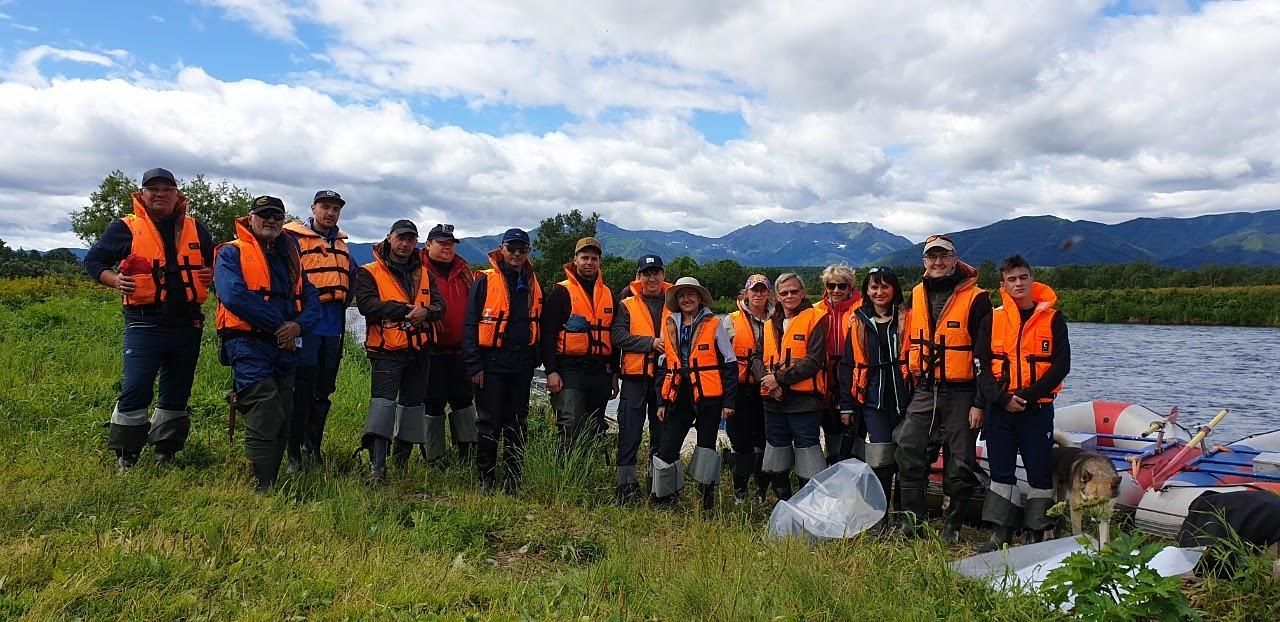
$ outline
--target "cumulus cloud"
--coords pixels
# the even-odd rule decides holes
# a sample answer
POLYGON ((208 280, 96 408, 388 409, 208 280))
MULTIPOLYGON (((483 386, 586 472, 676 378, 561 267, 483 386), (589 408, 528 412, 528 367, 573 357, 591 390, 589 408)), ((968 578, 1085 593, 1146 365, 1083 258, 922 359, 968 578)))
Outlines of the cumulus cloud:
MULTIPOLYGON (((317 66, 284 77, 286 84, 215 78, 196 66, 132 74, 128 78, 67 80, 42 76, 38 62, 49 57, 111 67, 128 55, 39 47, 21 52, 0 76, 0 153, 12 154, 0 169, 0 185, 10 196, 36 196, 55 213, 69 212, 114 167, 133 172, 163 163, 186 177, 200 172, 283 198, 299 216, 316 187, 334 187, 352 200, 343 222, 359 240, 380 237, 394 217, 456 222, 466 235, 492 232, 574 208, 597 212, 625 228, 684 229, 714 236, 760 220, 865 221, 912 238, 1032 213, 1115 222, 1137 216, 1179 216, 1274 207, 1280 144, 1280 4, 1262 1, 1222 3, 1128 2, 1140 15, 1105 15, 1105 0, 1026 4, 986 0, 941 4, 854 2, 819 5, 727 1, 641 6, 631 3, 431 3, 346 0, 207 0, 268 36, 301 44, 317 66), (577 115, 554 132, 491 134, 430 122, 432 101, 458 97, 474 108, 559 106, 577 115), (694 110, 738 113, 747 123, 743 136, 713 145, 696 129, 694 110), (300 41, 302 33, 322 32, 323 39, 300 41)), ((70 235, 10 211, 13 200, 0 205, 5 234, 43 240, 70 235)))

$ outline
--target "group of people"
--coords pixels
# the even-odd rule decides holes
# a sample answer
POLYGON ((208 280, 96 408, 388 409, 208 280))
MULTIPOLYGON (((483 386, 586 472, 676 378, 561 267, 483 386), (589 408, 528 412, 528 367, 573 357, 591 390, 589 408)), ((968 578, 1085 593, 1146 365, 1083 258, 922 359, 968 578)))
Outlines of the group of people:
POLYGON ((990 547, 1006 544, 1021 527, 1034 535, 1049 525, 1053 399, 1071 366, 1066 327, 1051 288, 1034 280, 1028 263, 1016 254, 1000 265, 1000 306, 994 310, 974 268, 958 259, 952 239, 933 235, 924 242, 924 277, 907 303, 897 275, 887 267, 870 268, 859 283, 851 267, 833 265, 822 271, 822 299, 811 304, 801 275, 749 276, 731 313, 719 318, 713 311, 713 294, 690 276, 668 283, 661 256, 640 257, 635 278, 621 293, 609 291, 599 269, 604 246, 591 236, 578 241, 561 281, 544 290, 530 264, 530 236, 510 228, 487 258, 490 268, 474 272, 457 253, 453 225, 431 227, 421 248, 416 224, 398 219, 373 249, 373 262, 356 267, 338 224, 346 201, 331 189, 316 192, 308 220, 287 222, 283 200, 261 195, 235 223, 235 238, 215 247, 206 228, 190 216, 173 174, 161 167, 145 172, 130 214, 112 223, 84 259, 89 276, 122 293, 125 319, 123 383, 109 426, 108 446, 121 473, 134 466, 148 443, 161 464, 183 448, 190 428, 187 405, 199 350, 207 287, 215 286, 221 361, 232 368, 235 407, 245 422, 245 450, 260 491, 276 482, 283 461, 290 472, 321 461, 322 439, 343 351, 347 307, 354 303, 366 321, 364 347, 372 368, 369 401, 360 448, 369 455, 371 481, 386 480, 388 459, 403 470, 417 445, 429 463, 446 457, 446 428, 461 459, 473 460, 482 489, 514 492, 520 487, 531 387, 536 367, 544 367, 562 456, 604 436, 606 402, 618 396, 617 496, 622 503, 642 499, 638 453, 648 424, 648 496, 657 504, 674 503, 688 478, 698 483, 702 508, 714 506, 722 467, 716 439, 723 421, 732 449, 732 487, 736 503, 790 498, 794 474, 803 483, 834 462, 856 456, 874 469, 907 535, 920 534, 929 468, 942 450, 945 505, 942 538, 955 542, 965 509, 983 481, 974 451, 979 429, 985 428, 990 470, 983 518, 994 526, 990 547), (1014 472, 1020 453, 1031 493, 1023 495, 1014 472), (687 469, 680 455, 691 428, 697 440, 687 469))

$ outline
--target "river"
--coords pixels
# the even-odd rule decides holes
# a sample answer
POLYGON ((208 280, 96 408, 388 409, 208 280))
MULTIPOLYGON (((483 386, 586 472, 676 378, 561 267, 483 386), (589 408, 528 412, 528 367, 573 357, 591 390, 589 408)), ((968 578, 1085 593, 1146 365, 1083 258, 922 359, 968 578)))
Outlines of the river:
MULTIPOLYGON (((1280 328, 1261 328, 1070 323, 1069 330, 1072 352, 1072 370, 1057 401, 1061 405, 1096 399, 1141 403, 1156 412, 1165 413, 1176 404, 1180 412, 1179 421, 1186 426, 1206 422, 1219 410, 1226 407, 1231 413, 1212 435, 1218 443, 1280 427, 1280 359, 1273 361, 1257 354, 1237 355, 1280 344, 1280 328)), ((349 328, 363 339, 363 319, 354 308, 348 310, 349 328)), ((608 405, 611 417, 616 407, 616 400, 608 405)))

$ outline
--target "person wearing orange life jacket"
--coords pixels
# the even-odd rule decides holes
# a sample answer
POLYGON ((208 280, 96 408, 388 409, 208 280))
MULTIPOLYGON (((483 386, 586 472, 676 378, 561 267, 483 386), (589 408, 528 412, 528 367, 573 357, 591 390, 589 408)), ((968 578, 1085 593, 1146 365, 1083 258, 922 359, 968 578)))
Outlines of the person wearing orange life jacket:
POLYGON ((251 201, 250 214, 235 221, 236 238, 217 247, 215 263, 215 283, 219 300, 216 316, 216 329, 221 340, 221 361, 232 368, 236 409, 242 413, 245 426, 245 452, 252 465, 259 492, 264 492, 276 481, 287 439, 301 335, 313 329, 321 314, 318 292, 302 274, 299 247, 290 237, 281 235, 285 217, 284 203, 276 197, 260 196, 251 201))
POLYGON ((822 415, 822 426, 825 443, 825 453, 828 465, 853 456, 855 449, 861 454, 861 445, 850 427, 842 424, 839 409, 840 402, 838 373, 840 361, 843 357, 853 319, 853 313, 860 303, 861 295, 857 288, 855 271, 847 264, 834 264, 825 268, 821 275, 821 280, 824 286, 823 297, 813 306, 824 314, 828 324, 826 353, 827 361, 825 368, 826 377, 827 400, 822 415))
POLYGON ((977 434, 982 422, 982 411, 976 389, 973 350, 979 327, 991 308, 988 292, 976 287, 977 270, 958 259, 953 241, 943 234, 928 237, 924 244, 924 276, 913 290, 908 321, 908 367, 914 386, 906 417, 894 432, 904 533, 909 536, 918 536, 924 515, 927 470, 941 447, 945 447, 943 491, 949 498, 941 536, 949 544, 957 541, 966 505, 979 486, 976 452, 977 434))
POLYGON ((661 434, 661 422, 656 418, 659 401, 655 381, 658 357, 663 348, 659 333, 671 311, 665 305, 666 293, 672 284, 666 282, 662 259, 656 255, 646 255, 639 260, 635 279, 620 294, 611 332, 621 378, 618 409, 617 484, 617 497, 620 502, 634 501, 639 497, 639 483, 636 470, 637 456, 647 418, 649 429, 649 457, 656 455, 661 434))
POLYGON ((413 445, 427 443, 425 404, 428 388, 430 353, 434 339, 433 325, 444 315, 445 304, 435 281, 423 267, 417 243, 419 231, 413 222, 404 219, 394 222, 386 238, 373 247, 374 261, 360 266, 353 291, 357 306, 366 321, 365 351, 371 365, 371 395, 360 449, 369 451, 371 462, 369 474, 372 483, 380 483, 386 480, 388 449, 400 471, 406 470, 413 445))
POLYGON ((723 317, 721 321, 732 344, 738 367, 738 386, 734 416, 726 422, 726 432, 733 450, 733 484, 736 504, 746 503, 749 485, 751 476, 756 476, 757 487, 754 499, 762 504, 765 500, 772 477, 762 473, 761 468, 766 445, 763 403, 760 393, 759 379, 752 374, 749 365, 751 355, 762 348, 764 326, 775 307, 768 278, 762 274, 752 274, 747 279, 737 304, 737 310, 723 317))
POLYGON ((894 479, 897 470, 894 455, 893 431, 904 416, 910 396, 909 376, 906 365, 908 311, 902 304, 904 298, 897 275, 890 268, 874 267, 868 271, 861 284, 862 304, 854 313, 854 322, 848 337, 839 372, 842 423, 852 429, 862 442, 862 455, 856 455, 871 467, 885 492, 887 503, 893 505, 894 479))
POLYGON ((461 344, 469 290, 475 278, 467 262, 456 251, 457 241, 452 224, 437 224, 429 232, 422 257, 424 268, 430 272, 444 299, 445 313, 436 326, 436 341, 431 354, 427 400, 427 429, 426 460, 436 465, 445 455, 446 404, 450 408, 447 427, 457 449, 457 458, 463 462, 469 461, 477 441, 476 414, 473 388, 463 360, 461 344))
POLYGON ((827 332, 828 327, 823 315, 806 299, 804 282, 797 273, 783 273, 774 282, 780 305, 764 327, 764 337, 760 352, 751 354, 751 373, 761 379, 760 391, 764 399, 766 446, 761 470, 771 477, 775 493, 779 500, 790 499, 792 488, 790 476, 793 464, 801 480, 808 480, 828 466, 819 443, 821 412, 826 402, 825 375, 827 332))
POLYGON ((531 385, 538 362, 539 320, 542 312, 543 294, 535 272, 530 264, 530 237, 525 231, 513 227, 503 234, 499 248, 489 253, 490 268, 477 274, 469 292, 462 339, 463 360, 476 392, 478 442, 475 462, 482 489, 488 493, 495 488, 499 441, 503 444, 504 490, 510 493, 518 492, 522 474, 524 441, 526 437, 531 385))
POLYGON ((596 439, 603 435, 606 428, 604 413, 607 402, 619 393, 618 379, 611 368, 613 353, 611 329, 616 308, 613 296, 600 274, 602 245, 596 238, 588 237, 576 241, 573 262, 564 264, 565 278, 547 294, 541 319, 540 337, 543 364, 547 374, 547 385, 555 411, 560 453, 565 457, 580 439, 596 439))
POLYGON ((157 167, 143 174, 141 190, 132 194, 133 213, 111 222, 84 258, 85 269, 91 278, 122 293, 124 326, 124 353, 122 386, 109 423, 108 449, 116 455, 116 468, 121 474, 134 465, 148 442, 153 446, 157 464, 167 463, 184 446, 191 427, 187 407, 199 354, 204 317, 201 307, 213 277, 213 240, 205 227, 188 214, 188 199, 180 193, 172 172, 157 167), (153 415, 148 416, 158 375, 160 388, 153 415))
POLYGON ((700 483, 701 508, 706 512, 713 508, 721 470, 721 458, 716 446, 720 422, 734 416, 738 371, 732 342, 709 306, 714 303, 710 292, 694 277, 681 277, 665 294, 665 305, 670 314, 663 321, 660 337, 664 350, 656 379, 662 401, 656 415, 663 423, 657 454, 651 458, 651 493, 655 503, 671 503, 684 485, 680 452, 690 427, 696 428, 697 444, 688 471, 691 478, 700 483))
POLYGON ((312 216, 306 221, 291 221, 283 229, 299 246, 303 274, 317 289, 321 305, 320 318, 314 329, 303 335, 299 362, 295 376, 295 391, 287 451, 288 472, 295 472, 302 467, 304 457, 312 463, 320 463, 323 434, 331 404, 330 397, 336 388, 336 379, 343 351, 346 309, 352 297, 350 293, 356 267, 351 259, 346 241, 347 236, 337 226, 345 201, 336 191, 320 190, 315 195, 311 206, 312 216))
POLYGON ((1052 522, 1045 514, 1053 504, 1052 459, 1054 419, 1054 400, 1070 370, 1070 349, 1066 320, 1055 308, 1057 294, 1048 286, 1033 279, 1030 264, 1019 254, 1005 259, 1000 268, 1002 305, 983 320, 975 346, 980 396, 987 408, 984 427, 990 474, 989 490, 984 502, 982 519, 994 526, 991 538, 981 549, 987 553, 1009 543, 1014 529, 1025 527, 1029 543, 1040 541, 1052 522), (1024 504, 1016 475, 1017 458, 1020 454, 1030 490, 1024 504))

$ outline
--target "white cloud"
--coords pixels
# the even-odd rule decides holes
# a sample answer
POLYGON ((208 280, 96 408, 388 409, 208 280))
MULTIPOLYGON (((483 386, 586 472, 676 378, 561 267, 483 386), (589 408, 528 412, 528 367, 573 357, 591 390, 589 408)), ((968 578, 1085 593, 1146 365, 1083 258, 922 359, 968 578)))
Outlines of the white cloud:
POLYGON ((15 22, 11 22, 11 27, 28 32, 39 32, 39 28, 35 26, 31 25, 17 23, 15 22))
POLYGON ((298 41, 292 19, 299 13, 284 0, 200 0, 204 4, 221 9, 229 18, 245 22, 254 30, 275 38, 292 42, 298 41))
MULTIPOLYGON (((61 214, 75 208, 109 170, 168 165, 180 174, 228 178, 255 193, 279 193, 300 216, 316 187, 336 187, 352 200, 343 222, 360 239, 378 238, 396 216, 455 221, 466 235, 493 232, 573 208, 597 212, 621 226, 718 234, 759 220, 866 221, 913 238, 1033 213, 1102 220, 1273 208, 1280 171, 1280 2, 1209 3, 1196 12, 1181 2, 1129 3, 1151 15, 1102 17, 1103 0, 1026 4, 981 0, 943 4, 848 2, 829 6, 750 2, 670 3, 654 7, 607 1, 569 8, 542 3, 375 3, 356 0, 272 1, 209 2, 275 37, 296 42, 303 22, 320 26, 327 39, 303 42, 315 67, 284 77, 288 84, 217 80, 198 67, 130 74, 129 79, 49 80, 39 72, 40 59, 51 57, 113 67, 131 58, 122 51, 84 52, 43 46, 22 52, 0 75, 0 178, 0 194, 63 197, 48 207, 61 214), (474 106, 561 106, 582 116, 554 132, 495 136, 430 122, 434 97, 458 97, 474 106), (739 112, 747 123, 744 136, 712 145, 692 126, 692 109, 739 112)), ((0 226, 31 240, 61 236, 50 221, 23 223, 0 201, 0 226)))
POLYGON ((49 58, 60 60, 97 65, 105 67, 115 66, 115 62, 107 55, 79 50, 64 49, 45 45, 40 45, 20 52, 9 66, 5 75, 7 81, 30 85, 38 85, 47 84, 47 79, 40 73, 39 64, 42 60, 49 58))

